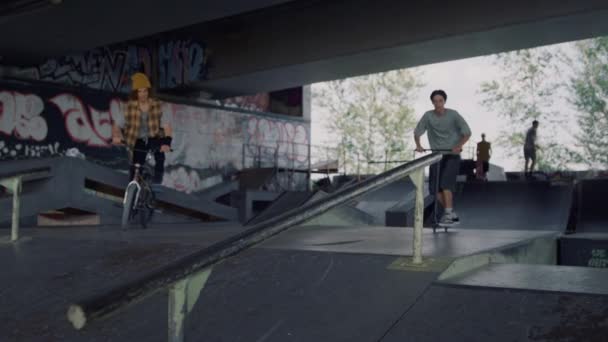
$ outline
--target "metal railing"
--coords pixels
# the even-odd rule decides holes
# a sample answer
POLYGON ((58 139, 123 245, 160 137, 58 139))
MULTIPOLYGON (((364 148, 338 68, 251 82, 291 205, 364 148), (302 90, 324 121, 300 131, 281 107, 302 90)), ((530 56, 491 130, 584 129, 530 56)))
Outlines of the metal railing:
POLYGON ((256 225, 245 231, 169 264, 159 270, 97 295, 86 298, 69 306, 67 316, 75 329, 83 329, 88 323, 111 315, 116 312, 142 300, 163 289, 169 288, 169 324, 168 341, 184 341, 184 319, 195 303, 210 274, 213 266, 232 256, 236 255, 270 238, 340 205, 348 202, 363 194, 374 190, 405 177, 411 177, 416 188, 415 216, 412 263, 422 265, 422 234, 424 203, 423 193, 424 179, 424 168, 441 160, 441 154, 434 153, 397 167, 382 174, 364 180, 358 183, 339 190, 321 199, 311 202, 256 225))
POLYGON ((10 177, 0 178, 0 185, 4 187, 11 193, 13 198, 12 205, 11 229, 11 233, 10 242, 16 242, 19 238, 19 224, 20 202, 20 196, 22 185, 22 176, 20 175, 10 177))
POLYGON ((34 180, 41 177, 45 177, 49 172, 49 168, 38 168, 2 175, 0 175, 0 185, 8 190, 8 192, 12 194, 12 206, 11 229, 10 242, 16 242, 19 238, 20 216, 20 210, 22 186, 23 182, 27 182, 29 180, 34 180))
POLYGON ((306 183, 310 185, 311 171, 310 144, 306 144, 287 142, 277 142, 274 144, 243 144, 242 150, 242 165, 243 169, 251 167, 259 168, 266 167, 274 168, 275 172, 273 181, 278 186, 278 190, 284 191, 289 190, 296 190, 296 174, 306 173, 306 183), (285 181, 281 182, 280 175, 284 175, 285 181), (300 160, 304 160, 304 162, 297 162, 300 160))
POLYGON ((243 144, 242 149, 242 165, 243 169, 251 167, 259 168, 270 167, 278 171, 285 176, 283 180, 278 179, 278 176, 274 181, 280 190, 297 190, 295 185, 300 178, 295 176, 305 174, 308 186, 308 190, 311 190, 312 170, 314 164, 331 161, 335 161, 336 164, 341 165, 336 148, 307 144, 288 142, 277 142, 273 144, 269 143, 243 144))

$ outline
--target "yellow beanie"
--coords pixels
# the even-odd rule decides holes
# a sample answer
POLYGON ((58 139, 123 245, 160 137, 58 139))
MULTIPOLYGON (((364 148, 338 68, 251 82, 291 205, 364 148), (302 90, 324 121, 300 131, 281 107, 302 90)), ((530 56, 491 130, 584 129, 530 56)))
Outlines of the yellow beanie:
POLYGON ((144 88, 151 88, 151 84, 148 78, 145 74, 141 73, 136 73, 131 76, 132 81, 132 89, 133 91, 144 88))

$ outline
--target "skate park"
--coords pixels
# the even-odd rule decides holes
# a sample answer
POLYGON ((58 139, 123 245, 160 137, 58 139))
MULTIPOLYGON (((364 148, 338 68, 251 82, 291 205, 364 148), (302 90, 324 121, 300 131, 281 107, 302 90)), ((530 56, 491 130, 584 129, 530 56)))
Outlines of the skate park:
MULTIPOLYGON (((561 173, 559 177, 539 173, 529 181, 512 174, 482 183, 471 178, 468 169, 461 170, 455 197, 462 224, 447 230, 432 231, 434 201, 423 172, 440 157, 431 153, 373 176, 340 175, 336 161, 316 157, 310 145, 310 116, 305 99, 299 104, 300 116, 258 112, 197 99, 201 92, 220 98, 295 87, 307 97, 303 84, 434 62, 437 58, 454 59, 607 34, 608 6, 596 0, 561 5, 515 1, 500 15, 487 5, 472 1, 471 20, 422 31, 411 29, 405 22, 428 19, 430 9, 424 3, 410 7, 395 1, 368 3, 277 1, 226 2, 222 5, 184 3, 175 10, 181 19, 151 20, 129 30, 129 36, 118 25, 94 36, 95 26, 77 33, 70 25, 80 25, 96 7, 84 8, 67 1, 60 6, 7 17, 1 24, 23 33, 2 38, 0 90, 4 113, 11 109, 29 111, 42 103, 46 127, 44 140, 34 125, 12 125, 3 115, 1 167, 0 227, 3 276, 0 341, 450 341, 605 341, 606 332, 608 217, 602 203, 608 180, 595 172, 561 173), (157 82, 169 89, 159 93, 177 120, 174 147, 153 218, 146 229, 121 227, 122 198, 128 179, 126 152, 109 146, 106 121, 113 119, 115 99, 122 100, 120 77, 84 78, 75 86, 85 67, 51 71, 46 59, 157 35, 185 49, 190 57, 213 48, 214 59, 204 77, 192 74, 169 75, 185 63, 158 72, 157 82), (249 39, 259 47, 234 56, 232 47, 249 39), (339 28, 356 22, 362 27, 356 40, 339 28), (311 31, 298 25, 312 20, 324 24, 311 31), (215 131, 191 129, 198 119, 215 131), (204 173, 189 165, 207 158, 204 173), (50 22, 65 23, 41 33, 40 26, 50 22), (339 175, 314 183, 312 175, 339 175), (64 37, 65 43, 49 42, 52 35, 64 37), (261 58, 261 50, 282 52, 261 58), (83 157, 65 152, 77 146, 83 157)), ((94 2, 100 16, 121 11, 119 2, 94 2)), ((169 9, 160 3, 148 4, 150 13, 160 16, 169 9)), ((445 11, 470 11, 442 1, 445 11)), ((130 58, 128 43, 122 55, 130 58)))

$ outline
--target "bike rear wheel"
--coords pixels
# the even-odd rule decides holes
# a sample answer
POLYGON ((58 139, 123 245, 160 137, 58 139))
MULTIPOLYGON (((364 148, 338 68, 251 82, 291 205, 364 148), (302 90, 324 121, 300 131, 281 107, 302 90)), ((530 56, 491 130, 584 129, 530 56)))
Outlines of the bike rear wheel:
POLYGON ((128 228, 129 222, 131 218, 135 202, 135 196, 137 191, 136 186, 131 185, 126 188, 125 195, 123 205, 123 210, 122 214, 121 227, 124 229, 128 228))

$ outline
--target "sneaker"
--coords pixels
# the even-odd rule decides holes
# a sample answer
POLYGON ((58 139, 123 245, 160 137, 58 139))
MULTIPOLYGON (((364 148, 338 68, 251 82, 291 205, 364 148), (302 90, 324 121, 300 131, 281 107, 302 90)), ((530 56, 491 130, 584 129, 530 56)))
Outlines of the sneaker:
POLYGON ((439 221, 438 224, 441 227, 450 227, 454 225, 455 223, 451 215, 447 214, 444 214, 439 221))
POLYGON ((451 214, 451 218, 454 223, 458 223, 459 222, 459 218, 457 214, 453 211, 451 214))

